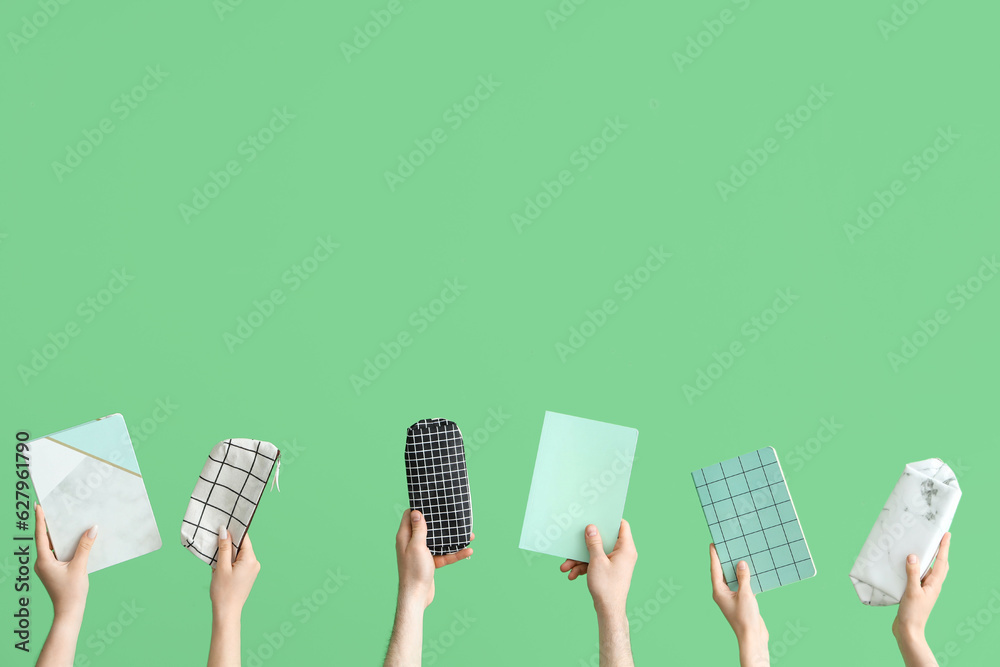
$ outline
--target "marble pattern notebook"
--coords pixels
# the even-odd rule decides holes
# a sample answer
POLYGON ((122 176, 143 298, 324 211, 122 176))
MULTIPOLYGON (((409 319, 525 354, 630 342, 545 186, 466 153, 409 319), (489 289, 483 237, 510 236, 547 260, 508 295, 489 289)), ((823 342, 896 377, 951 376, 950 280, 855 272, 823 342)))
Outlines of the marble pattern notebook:
POLYGON ((752 591, 758 593, 815 576, 816 570, 774 449, 767 447, 744 455, 694 471, 692 476, 730 590, 736 591, 738 587, 735 568, 740 560, 746 561, 750 570, 752 591))
POLYGON ((99 533, 88 559, 88 573, 158 550, 162 544, 126 424, 121 413, 109 416, 58 432, 29 442, 30 474, 39 502, 44 509, 50 538, 57 558, 63 561, 72 559, 81 536, 95 524, 99 525, 99 533))

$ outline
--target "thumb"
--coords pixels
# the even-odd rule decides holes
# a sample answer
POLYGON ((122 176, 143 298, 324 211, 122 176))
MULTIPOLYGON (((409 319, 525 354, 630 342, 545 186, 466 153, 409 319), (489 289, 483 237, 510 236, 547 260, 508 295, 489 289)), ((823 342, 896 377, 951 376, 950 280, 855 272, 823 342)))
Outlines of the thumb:
POLYGON ((751 579, 750 571, 747 563, 741 560, 737 565, 736 572, 738 583, 738 595, 748 595, 752 596, 753 592, 750 579, 751 579))
POLYGON ((427 523, 423 514, 416 510, 412 510, 410 515, 411 523, 411 544, 416 544, 422 547, 426 548, 426 539, 428 530, 427 523))
POLYGON ((602 539, 596 526, 590 523, 585 530, 585 540, 589 554, 590 552, 591 563, 602 559, 607 560, 607 556, 604 551, 602 539))
POLYGON ((86 571, 89 555, 98 533, 98 525, 95 525, 82 535, 70 565, 70 567, 80 570, 86 571))
POLYGON ((907 577, 906 590, 907 593, 917 593, 921 590, 920 571, 920 567, 919 560, 916 555, 911 554, 907 557, 906 566, 906 573, 907 577))
POLYGON ((230 571, 232 568, 233 559, 232 555, 233 551, 232 536, 227 527, 224 525, 219 527, 218 534, 219 540, 218 544, 217 559, 216 567, 224 571, 230 571))

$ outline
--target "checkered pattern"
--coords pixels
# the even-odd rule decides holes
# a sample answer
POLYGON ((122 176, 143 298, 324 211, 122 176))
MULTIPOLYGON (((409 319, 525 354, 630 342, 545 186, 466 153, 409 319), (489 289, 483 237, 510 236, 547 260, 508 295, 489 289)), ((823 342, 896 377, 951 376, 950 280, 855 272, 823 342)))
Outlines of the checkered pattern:
POLYGON ((692 474, 727 583, 733 592, 738 589, 735 567, 740 560, 746 561, 750 569, 752 590, 757 593, 795 582, 815 575, 816 571, 774 449, 769 447, 696 471, 692 474))
POLYGON ((410 506, 424 515, 428 526, 427 544, 432 554, 441 555, 457 552, 470 544, 473 519, 468 477, 462 435, 457 425, 451 421, 439 418, 421 420, 408 428, 405 450, 405 463, 410 506))
POLYGON ((225 526, 231 535, 234 544, 233 559, 237 557, 244 535, 250 524, 270 474, 281 452, 271 443, 248 439, 229 439, 218 444, 212 451, 197 481, 182 523, 181 536, 183 545, 200 559, 213 566, 217 563, 219 528, 225 526))

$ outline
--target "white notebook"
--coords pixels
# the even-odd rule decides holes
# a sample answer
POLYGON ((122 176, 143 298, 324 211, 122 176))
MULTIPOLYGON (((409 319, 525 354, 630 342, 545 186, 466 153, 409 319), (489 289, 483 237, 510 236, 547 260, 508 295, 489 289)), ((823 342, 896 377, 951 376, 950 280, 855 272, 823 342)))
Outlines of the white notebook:
POLYGON ((30 473, 37 497, 44 510, 50 538, 57 558, 62 561, 71 561, 82 534, 97 524, 100 530, 88 560, 88 573, 158 550, 162 544, 132 444, 122 415, 114 414, 109 416, 58 432, 29 442, 30 473))

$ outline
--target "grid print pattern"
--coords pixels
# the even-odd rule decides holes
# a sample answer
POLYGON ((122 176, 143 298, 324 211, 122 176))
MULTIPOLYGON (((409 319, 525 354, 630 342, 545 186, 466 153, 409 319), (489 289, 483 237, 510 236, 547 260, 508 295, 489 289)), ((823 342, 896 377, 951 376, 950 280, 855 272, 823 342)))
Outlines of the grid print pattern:
POLYGON ((268 442, 245 439, 230 439, 220 443, 212 450, 195 486, 182 525, 181 535, 184 546, 202 560, 213 566, 217 563, 219 527, 225 526, 230 533, 234 544, 233 557, 235 561, 244 535, 250 524, 268 479, 280 453, 274 445, 268 442))
POLYGON ((738 588, 735 567, 740 560, 746 561, 750 569, 752 590, 758 593, 814 576, 816 571, 774 450, 768 447, 695 471, 692 475, 728 585, 735 592, 738 588))
POLYGON ((473 519, 468 477, 462 435, 457 425, 451 421, 439 418, 420 420, 408 428, 404 454, 410 507, 421 512, 426 518, 428 530, 427 545, 433 555, 442 555, 457 552, 470 544, 473 519))

